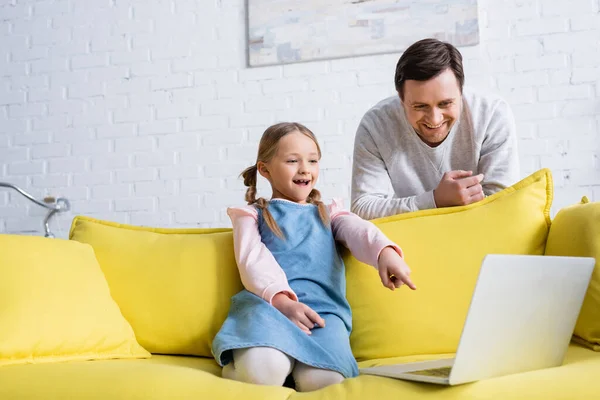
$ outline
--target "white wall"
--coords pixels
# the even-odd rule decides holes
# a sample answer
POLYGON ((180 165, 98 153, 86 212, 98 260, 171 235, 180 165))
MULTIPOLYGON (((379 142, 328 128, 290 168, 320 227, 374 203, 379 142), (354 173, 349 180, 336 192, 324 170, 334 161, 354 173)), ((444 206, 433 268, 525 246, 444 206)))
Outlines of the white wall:
MULTIPOLYGON (((0 180, 14 183, 37 195, 65 196, 72 200, 73 213, 61 216, 52 228, 65 238, 72 215, 81 214, 133 224, 164 226, 229 226, 225 206, 242 204, 244 188, 237 175, 254 161, 258 139, 267 125, 283 119, 303 122, 317 133, 325 154, 319 188, 327 199, 338 195, 348 201, 353 139, 358 120, 371 105, 394 92, 393 77, 398 54, 372 56, 250 69, 245 67, 245 23, 244 0, 85 0, 0 0, 0 180)), ((600 0, 480 0, 480 46, 462 48, 468 84, 499 91, 513 106, 517 118, 523 176, 543 167, 551 167, 555 182, 554 211, 586 195, 600 202, 600 0)), ((7 190, 0 190, 0 232, 40 231, 42 210, 7 190)))

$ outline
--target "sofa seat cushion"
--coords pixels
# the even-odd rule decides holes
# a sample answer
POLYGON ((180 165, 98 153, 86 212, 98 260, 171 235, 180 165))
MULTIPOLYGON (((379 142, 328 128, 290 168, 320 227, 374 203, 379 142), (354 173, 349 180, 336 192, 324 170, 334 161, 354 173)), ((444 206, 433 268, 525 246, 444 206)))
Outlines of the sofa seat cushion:
MULTIPOLYGON (((560 367, 541 370, 501 377, 452 387, 448 387, 431 384, 411 382, 374 376, 363 376, 345 381, 343 384, 329 387, 314 393, 307 399, 314 400, 345 399, 355 400, 366 399, 390 400, 394 399, 411 400, 424 400, 428 399, 443 400, 498 399, 507 400, 556 400, 561 399, 565 400, 578 399, 595 400, 600 399, 597 380, 600 375, 600 354, 577 344, 572 344, 569 348, 564 364, 560 367)), ((404 363, 428 358, 404 357, 404 363)), ((289 398, 292 400, 304 398, 301 394, 295 393, 289 398)), ((360 362, 359 366, 370 366, 373 362, 360 362)))
POLYGON ((156 399, 219 399, 280 400, 287 399, 293 390, 288 388, 251 385, 220 378, 221 368, 210 358, 156 355, 149 359, 141 360, 117 360, 86 362, 67 362, 63 363, 7 366, 0 368, 0 399, 38 400, 91 399, 105 400, 120 399, 126 400, 137 399, 151 400, 156 399))
MULTIPOLYGON (((600 400, 597 379, 600 374, 600 354, 574 343, 569 348, 564 366, 492 379, 454 387, 446 387, 371 376, 360 376, 312 393, 299 393, 287 388, 249 385, 220 378, 220 367, 210 358, 175 356, 154 356, 150 359, 140 360, 120 360, 8 366, 0 368, 0 399, 35 400, 39 399, 52 400, 76 398, 111 400, 116 399, 217 399, 221 400, 256 399, 325 400, 336 399, 359 400, 367 399, 390 400, 432 399, 443 400, 496 399, 509 400, 514 399, 543 400, 566 399, 600 400)), ((360 366, 424 360, 427 356, 401 358, 364 362, 360 366)))

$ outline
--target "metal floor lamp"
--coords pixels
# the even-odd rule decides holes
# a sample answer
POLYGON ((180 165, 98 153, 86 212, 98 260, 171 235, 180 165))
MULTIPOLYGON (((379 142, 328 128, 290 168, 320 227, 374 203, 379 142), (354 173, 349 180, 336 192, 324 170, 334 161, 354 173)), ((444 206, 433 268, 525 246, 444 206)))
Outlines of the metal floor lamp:
POLYGON ((31 195, 15 185, 4 182, 0 182, 0 187, 4 187, 13 189, 34 203, 49 210, 45 217, 43 222, 44 224, 45 237, 54 238, 54 234, 50 230, 49 225, 49 221, 56 212, 66 212, 70 210, 70 202, 65 198, 60 197, 56 198, 49 196, 42 199, 42 201, 38 200, 31 195))

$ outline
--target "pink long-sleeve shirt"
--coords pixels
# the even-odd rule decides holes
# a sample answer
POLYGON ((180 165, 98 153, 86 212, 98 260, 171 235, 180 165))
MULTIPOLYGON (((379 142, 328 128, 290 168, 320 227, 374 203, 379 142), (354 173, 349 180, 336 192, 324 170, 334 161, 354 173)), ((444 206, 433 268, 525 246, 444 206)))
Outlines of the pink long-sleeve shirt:
MULTIPOLYGON (((247 290, 270 303, 277 293, 284 293, 294 300, 299 300, 289 284, 285 273, 272 254, 262 242, 258 227, 258 213, 255 207, 251 206, 242 207, 231 207, 226 210, 233 224, 234 253, 243 285, 247 290)), ((349 249, 355 258, 364 263, 377 267, 380 253, 386 247, 391 246, 401 257, 403 254, 401 248, 391 241, 373 224, 344 209, 339 201, 333 200, 332 204, 328 205, 332 230, 335 240, 341 243, 349 249)))

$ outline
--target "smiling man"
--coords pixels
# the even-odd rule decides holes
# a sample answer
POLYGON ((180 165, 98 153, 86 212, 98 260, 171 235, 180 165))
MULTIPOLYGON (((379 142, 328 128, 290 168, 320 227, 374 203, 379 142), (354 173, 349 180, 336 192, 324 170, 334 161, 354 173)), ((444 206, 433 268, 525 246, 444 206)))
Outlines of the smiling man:
POLYGON ((424 39, 413 44, 404 52, 397 64, 395 76, 396 95, 381 101, 366 113, 360 123, 355 137, 352 182, 352 211, 365 219, 370 219, 417 210, 470 204, 515 183, 519 178, 519 165, 515 124, 512 113, 507 103, 498 97, 463 91, 464 77, 461 54, 453 45, 434 39, 424 39))

